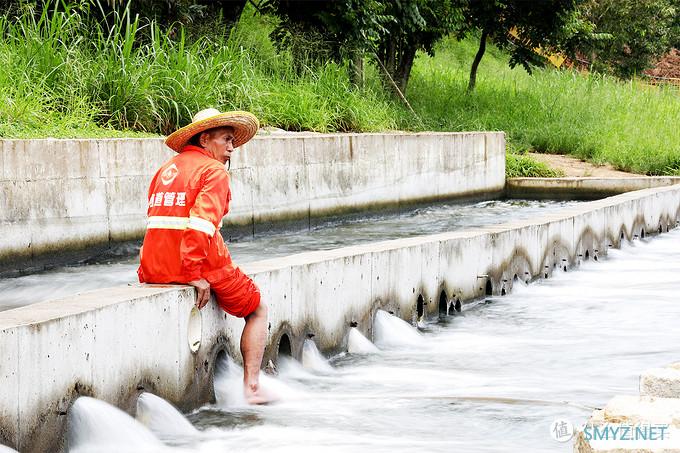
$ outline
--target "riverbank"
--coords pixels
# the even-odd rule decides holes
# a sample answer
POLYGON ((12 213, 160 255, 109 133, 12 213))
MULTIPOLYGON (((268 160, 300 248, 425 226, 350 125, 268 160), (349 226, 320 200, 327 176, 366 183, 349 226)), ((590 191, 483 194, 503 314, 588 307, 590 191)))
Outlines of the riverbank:
POLYGON ((651 86, 638 81, 622 82, 607 76, 581 74, 570 70, 536 69, 531 76, 521 68, 509 69, 508 55, 491 45, 481 63, 475 93, 466 94, 468 70, 477 46, 474 38, 458 42, 451 38, 441 42, 434 57, 418 54, 406 94, 415 111, 415 115, 383 91, 376 68, 367 63, 362 88, 350 84, 347 68, 332 62, 304 65, 285 51, 277 51, 268 36, 276 20, 247 10, 229 37, 196 38, 166 34, 156 27, 133 22, 108 38, 83 39, 84 18, 66 11, 36 20, 30 17, 0 17, 0 63, 6 70, 0 76, 0 138, 153 136, 167 133, 190 121, 192 113, 206 106, 253 111, 265 125, 293 131, 339 132, 505 130, 511 152, 508 161, 508 176, 559 176, 523 153, 531 151, 572 155, 596 164, 608 163, 618 170, 649 175, 680 175, 680 97, 677 87, 651 86))

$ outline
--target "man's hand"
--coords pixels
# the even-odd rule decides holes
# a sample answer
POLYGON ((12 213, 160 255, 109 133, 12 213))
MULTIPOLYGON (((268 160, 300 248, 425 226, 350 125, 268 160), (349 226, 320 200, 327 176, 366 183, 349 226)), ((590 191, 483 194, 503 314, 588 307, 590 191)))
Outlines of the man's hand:
POLYGON ((210 300, 210 285, 208 281, 202 278, 201 279, 188 282, 188 284, 195 287, 197 291, 197 297, 195 305, 198 309, 202 309, 210 300))

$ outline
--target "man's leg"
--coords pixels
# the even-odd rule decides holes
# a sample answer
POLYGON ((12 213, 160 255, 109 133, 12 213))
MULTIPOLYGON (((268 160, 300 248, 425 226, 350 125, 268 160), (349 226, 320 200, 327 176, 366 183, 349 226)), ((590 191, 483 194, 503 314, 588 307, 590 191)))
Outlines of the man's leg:
POLYGON ((251 404, 262 404, 270 401, 259 386, 259 376, 267 335, 267 306, 261 302, 259 289, 251 279, 236 268, 228 278, 212 283, 211 288, 220 307, 231 315, 244 318, 245 324, 241 337, 240 345, 244 368, 244 393, 247 401, 251 404))
POLYGON ((245 317, 245 326, 241 338, 240 345, 244 366, 244 391, 247 402, 251 404, 263 404, 270 400, 260 391, 259 382, 259 376, 267 335, 267 306, 261 302, 256 309, 256 310, 245 317))

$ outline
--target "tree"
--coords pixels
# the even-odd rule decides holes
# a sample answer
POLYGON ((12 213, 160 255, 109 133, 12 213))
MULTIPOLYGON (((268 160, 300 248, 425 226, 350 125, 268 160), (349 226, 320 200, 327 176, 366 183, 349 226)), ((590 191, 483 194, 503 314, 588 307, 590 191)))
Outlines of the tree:
POLYGON ((295 39, 304 36, 302 43, 307 53, 315 53, 322 61, 326 56, 339 61, 346 58, 359 63, 365 54, 374 57, 383 71, 384 83, 391 91, 403 93, 406 89, 416 52, 422 50, 432 55, 437 41, 455 30, 462 22, 462 7, 459 0, 347 0, 310 2, 303 0, 265 0, 261 5, 262 10, 272 12, 283 20, 272 36, 274 40, 292 49, 296 47, 295 39), (311 38, 314 42, 313 46, 305 45, 311 38))
POLYGON ((5 11, 16 9, 22 5, 32 7, 38 16, 44 8, 53 9, 62 9, 68 6, 77 6, 80 10, 88 12, 95 20, 111 22, 114 11, 120 16, 126 14, 133 18, 137 16, 144 19, 152 20, 161 26, 168 27, 176 23, 190 26, 200 34, 203 27, 208 28, 213 27, 218 18, 230 30, 238 21, 243 10, 248 0, 98 0, 81 0, 68 2, 63 0, 0 0, 0 10, 5 11))
POLYGON ((387 25, 380 36, 375 54, 381 67, 385 67, 386 79, 385 84, 394 91, 405 92, 417 50, 423 50, 431 56, 434 56, 434 45, 443 37, 458 30, 463 24, 462 3, 455 0, 409 0, 393 1, 385 0, 386 14, 393 18, 387 25))
POLYGON ((391 18, 384 15, 384 6, 380 0, 321 0, 311 2, 307 0, 263 0, 255 6, 261 13, 270 13, 281 19, 271 35, 272 40, 281 48, 287 48, 293 55, 296 63, 322 63, 326 61, 334 61, 340 63, 347 59, 354 61, 360 60, 366 52, 372 51, 374 44, 379 38, 379 33, 391 18))
MULTIPOLYGON (((132 17, 138 15, 144 18, 151 19, 164 26, 170 26, 176 23, 192 26, 201 29, 203 24, 211 28, 217 18, 230 29, 237 23, 248 0, 219 0, 215 1, 207 0, 108 0, 104 1, 98 0, 89 0, 94 4, 107 6, 111 9, 121 11, 128 7, 132 17)), ((105 7, 98 9, 108 12, 105 7)))
POLYGON ((582 7, 583 15, 595 25, 597 31, 606 34, 610 39, 593 41, 582 47, 581 51, 590 56, 593 69, 612 73, 623 78, 627 78, 646 69, 657 59, 680 41, 680 17, 680 3, 676 0, 588 0, 582 7))
POLYGON ((487 39, 491 40, 497 45, 511 50, 510 67, 520 64, 530 73, 532 64, 541 64, 542 60, 535 52, 536 47, 546 50, 557 48, 559 43, 564 40, 564 28, 571 20, 579 0, 545 0, 537 1, 515 0, 469 0, 464 9, 465 27, 458 36, 462 37, 471 33, 480 33, 480 42, 478 50, 471 67, 468 91, 474 90, 478 67, 485 53, 487 39))

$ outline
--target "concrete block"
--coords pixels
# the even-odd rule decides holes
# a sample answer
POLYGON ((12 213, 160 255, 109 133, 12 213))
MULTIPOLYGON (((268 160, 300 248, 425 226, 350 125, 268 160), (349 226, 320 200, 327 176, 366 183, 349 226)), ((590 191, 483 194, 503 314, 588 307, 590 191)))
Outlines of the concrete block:
POLYGON ((2 345, 0 357, 0 399, 0 445, 5 445, 18 448, 19 437, 19 350, 17 328, 11 328, 0 329, 0 344, 2 345))
POLYGON ((34 258, 40 255, 71 251, 82 250, 95 247, 101 244, 107 244, 109 240, 108 220, 104 217, 81 217, 75 218, 36 220, 30 223, 29 231, 31 236, 31 251, 34 258))
POLYGON ((266 223, 275 220, 282 220, 308 218, 309 214, 309 208, 310 190, 307 167, 282 164, 278 166, 256 167, 253 175, 258 182, 258 190, 253 192, 253 216, 256 224, 266 223))
POLYGON ((143 237, 146 227, 146 214, 148 206, 147 198, 149 181, 146 176, 126 176, 106 178, 106 187, 107 227, 112 241, 131 240, 143 237))
POLYGON ((367 303, 367 295, 370 294, 371 259, 370 255, 363 254, 313 263, 293 268, 291 285, 293 301, 291 319, 298 335, 304 334, 299 329, 307 329, 316 335, 315 340, 320 350, 334 349, 341 345, 351 320, 365 316, 363 304, 367 303), (342 268, 343 272, 338 272, 337 268, 342 268))
POLYGON ((355 189, 352 194, 353 203, 357 206, 378 206, 388 202, 393 199, 393 186, 388 183, 388 175, 386 169, 386 139, 384 135, 378 134, 370 134, 368 135, 351 135, 350 140, 350 148, 353 156, 352 163, 351 179, 355 189))
POLYGON ((95 217, 106 216, 106 208, 105 185, 104 180, 97 178, 82 178, 78 179, 54 179, 38 181, 21 181, 1 182, 0 186, 7 196, 0 198, 0 206, 3 210, 1 220, 15 221, 44 219, 60 219, 74 217, 90 216, 95 217))
POLYGON ((488 230, 498 230, 490 236, 491 246, 491 268, 489 272, 493 278, 494 293, 500 294, 511 290, 515 276, 520 280, 525 281, 529 280, 539 272, 544 250, 541 244, 545 244, 540 233, 541 228, 535 225, 517 222, 514 228, 509 228, 505 225, 500 225, 496 227, 489 227, 488 230))
POLYGON ((423 265, 424 261, 422 247, 418 244, 411 245, 405 244, 401 247, 393 246, 373 253, 371 257, 372 293, 372 299, 382 301, 386 308, 396 312, 400 316, 415 322, 415 316, 418 297, 423 294, 423 265))
POLYGON ((155 393, 165 395, 173 402, 181 401, 184 388, 179 381, 180 357, 189 347, 185 328, 187 323, 180 323, 180 313, 190 308, 193 303, 193 292, 188 289, 180 291, 160 291, 156 294, 137 298, 138 288, 128 287, 130 301, 126 303, 115 303, 95 311, 92 321, 96 332, 96 340, 92 349, 92 378, 95 396, 121 405, 140 384, 155 393))
POLYGON ((277 137, 271 136, 266 138, 262 137, 256 137, 250 142, 239 148, 232 156, 232 169, 249 168, 278 167, 282 165, 305 166, 305 147, 308 140, 304 138, 295 136, 293 137, 289 136, 277 137))
POLYGON ((330 134, 328 135, 320 135, 312 139, 305 140, 304 145, 304 163, 311 166, 317 164, 325 166, 328 165, 334 166, 340 163, 351 163, 353 156, 352 150, 350 146, 351 140, 351 135, 347 134, 330 134))
POLYGON ((309 196, 309 208, 311 212, 331 215, 341 213, 351 207, 351 203, 347 203, 354 199, 356 193, 361 190, 354 187, 353 172, 353 166, 351 162, 338 162, 334 164, 332 172, 326 172, 324 166, 317 164, 312 164, 307 167, 309 194, 314 196, 309 196))
POLYGON ((647 370, 641 375, 640 382, 640 391, 641 395, 665 398, 680 398, 680 362, 665 368, 655 368, 647 370))
MULTIPOLYGON (((59 316, 63 306, 56 303, 51 309, 43 306, 40 310, 48 314, 49 320, 34 324, 24 325, 17 329, 19 351, 18 364, 19 385, 17 389, 19 396, 19 451, 53 451, 55 446, 41 433, 63 433, 65 422, 65 414, 72 400, 82 390, 86 391, 91 387, 93 370, 89 362, 95 345, 94 312, 87 312, 65 317, 59 316)), ((106 354, 110 353, 109 347, 98 343, 107 349, 106 354)))
POLYGON ((40 140, 13 141, 12 145, 3 149, 6 179, 21 181, 31 181, 51 179, 91 177, 98 174, 98 154, 96 148, 91 147, 89 141, 74 140, 38 139, 40 140))
POLYGON ((565 266, 568 270, 573 263, 574 251, 574 239, 573 216, 560 216, 551 221, 547 222, 546 227, 547 244, 542 262, 544 276, 546 272, 550 275, 555 271, 559 270, 564 271, 565 266))
POLYGON ((421 284, 424 302, 424 312, 426 316, 436 316, 438 313, 438 303, 441 291, 442 283, 442 278, 438 272, 431 272, 430 269, 438 269, 439 265, 440 245, 440 241, 432 240, 421 244, 421 254, 422 260, 421 267, 422 271, 421 276, 421 284))
POLYGON ((398 190, 398 198, 400 203, 407 203, 412 200, 436 198, 438 192, 439 156, 439 146, 432 136, 416 134, 400 136, 398 141, 394 140, 394 145, 386 147, 387 171, 394 174, 394 182, 398 190))
POLYGON ((30 222, 24 221, 14 222, 0 221, 0 231, 2 231, 2 235, 0 235, 0 261, 8 262, 31 258, 31 245, 30 222))
POLYGON ((657 398, 646 396, 617 396, 608 402, 604 409, 594 411, 583 430, 575 433, 574 450, 577 453, 638 453, 650 451, 680 452, 680 399, 672 398, 657 398), (637 440, 605 439, 594 438, 593 429, 615 429, 622 426, 629 427, 641 425, 668 425, 663 440, 658 438, 653 441, 642 439, 637 440), (587 428, 590 435, 586 434, 587 428))
POLYGON ((40 206, 32 207, 30 218, 31 249, 33 254, 46 253, 69 248, 82 248, 109 240, 105 181, 101 179, 70 179, 68 180, 55 180, 28 183, 24 196, 43 201, 40 206))
POLYGON ((39 207, 42 202, 39 191, 37 198, 33 193, 34 187, 39 185, 26 181, 11 180, 0 182, 0 212, 0 222, 17 223, 29 221, 35 218, 34 210, 39 207))
POLYGON ((176 154, 164 145, 162 139, 113 139, 99 141, 101 157, 104 162, 100 167, 100 171, 104 177, 109 178, 132 176, 144 176, 148 178, 147 187, 152 177, 161 165, 176 154))
POLYGON ((283 221, 305 219, 309 216, 309 189, 307 169, 304 156, 305 141, 300 138, 273 137, 267 140, 259 139, 247 144, 243 149, 243 153, 237 156, 238 162, 236 168, 249 168, 256 183, 251 186, 253 211, 253 218, 256 224, 264 224, 277 220, 283 221))
POLYGON ((0 183, 7 180, 12 180, 8 170, 5 169, 5 155, 8 153, 13 152, 11 151, 18 143, 22 143, 22 141, 10 140, 0 140, 0 183))
POLYGON ((575 260, 576 264, 596 256, 602 256, 606 255, 608 241, 604 235, 607 230, 607 218, 603 211, 598 209, 584 212, 574 217, 573 223, 574 237, 574 244, 576 255, 575 260))
POLYGON ((614 396, 607 404, 603 410, 601 416, 603 421, 622 423, 667 423, 675 425, 680 425, 680 399, 668 398, 660 398, 641 396, 614 396))
POLYGON ((229 208, 229 212, 224 220, 224 224, 239 225, 251 225, 252 229, 254 208, 253 201, 253 194, 256 184, 252 168, 240 168, 230 171, 230 187, 232 198, 229 208))

